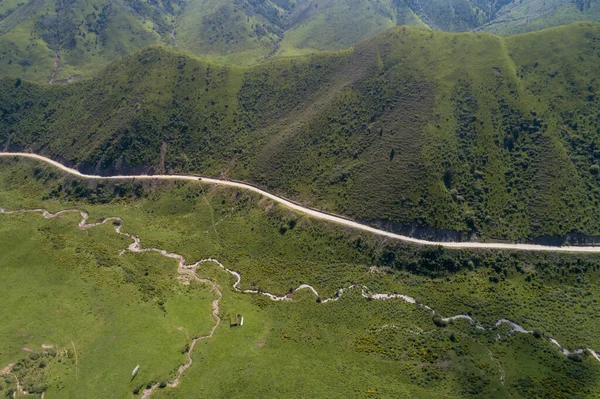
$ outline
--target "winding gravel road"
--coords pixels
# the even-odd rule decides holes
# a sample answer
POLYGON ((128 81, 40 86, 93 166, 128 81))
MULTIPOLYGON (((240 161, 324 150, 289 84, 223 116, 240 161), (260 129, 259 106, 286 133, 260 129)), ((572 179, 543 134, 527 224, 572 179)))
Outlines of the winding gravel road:
POLYGON ((441 242, 422 240, 390 232, 359 223, 355 221, 304 206, 284 198, 260 189, 252 185, 235 181, 225 180, 189 175, 128 175, 106 176, 89 175, 83 174, 76 170, 65 166, 48 158, 33 153, 14 153, 0 152, 0 157, 18 157, 34 159, 47 163, 65 172, 85 179, 106 180, 127 180, 131 179, 142 180, 170 180, 189 181, 226 186, 252 191, 279 203, 289 208, 318 219, 324 220, 359 230, 366 231, 381 236, 421 245, 433 245, 459 249, 489 249, 558 252, 600 253, 600 246, 547 246, 531 244, 518 244, 470 242, 441 242))

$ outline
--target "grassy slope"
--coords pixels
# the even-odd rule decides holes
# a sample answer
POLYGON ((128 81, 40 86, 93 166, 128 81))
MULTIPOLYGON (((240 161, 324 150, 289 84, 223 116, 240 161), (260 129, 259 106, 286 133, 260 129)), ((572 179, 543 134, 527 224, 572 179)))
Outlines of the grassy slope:
MULTIPOLYGON (((503 316, 554 337, 569 348, 600 346, 595 320, 598 311, 598 258, 590 256, 491 253, 486 251, 442 251, 408 247, 301 217, 252 195, 192 184, 81 183, 33 163, 2 160, 0 171, 0 206, 10 208, 43 206, 55 209, 84 207, 94 220, 111 215, 123 216, 125 230, 140 235, 143 244, 183 253, 190 262, 213 256, 243 274, 242 287, 258 287, 281 294, 300 283, 312 284, 325 296, 350 283, 366 284, 376 292, 397 292, 410 295, 448 315, 468 313, 488 327, 503 316), (369 266, 378 266, 376 273, 369 273, 369 266)), ((460 321, 441 329, 434 326, 429 311, 398 301, 367 301, 351 290, 339 302, 319 304, 307 293, 297 293, 289 304, 230 292, 231 279, 208 263, 197 273, 218 282, 224 293, 220 316, 241 313, 245 319, 244 328, 229 329, 225 321, 213 339, 201 342, 194 353, 195 364, 184 375, 180 388, 160 391, 157 397, 181 397, 201 393, 209 397, 231 395, 242 397, 326 396, 513 397, 592 397, 599 389, 600 366, 588 355, 574 361, 560 355, 550 342, 527 335, 510 334, 505 328, 484 332, 460 321), (506 384, 501 386, 499 366, 506 372, 506 384), (500 363, 489 358, 488 349, 500 363)), ((9 251, 17 257, 30 259, 19 269, 7 268, 10 279, 29 282, 31 301, 22 299, 24 290, 8 287, 6 297, 19 302, 21 312, 9 312, 0 327, 14 328, 16 316, 27 321, 29 335, 3 333, 0 348, 1 364, 28 356, 19 346, 38 348, 41 343, 54 343, 64 348, 74 339, 79 355, 78 380, 74 377, 73 358, 48 358, 44 373, 49 395, 67 397, 85 390, 90 396, 103 396, 108 386, 115 397, 129 397, 132 388, 153 379, 167 378, 182 360, 179 352, 187 338, 175 328, 183 324, 188 331, 209 322, 210 293, 205 289, 189 292, 173 280, 174 264, 156 256, 116 255, 127 243, 104 227, 86 234, 76 229, 74 216, 48 221, 36 215, 2 216, 3 237, 11 237, 9 251), (123 348, 105 344, 121 330, 126 359, 111 363, 110 354, 123 348), (60 305, 47 289, 52 282, 60 280, 60 305), (142 364, 143 372, 131 383, 126 377, 137 362, 142 364), (161 328, 172 332, 170 346, 159 341, 161 328), (147 364, 155 349, 162 354, 150 373, 147 364), (56 307, 72 309, 66 316, 49 318, 56 307), (43 259, 28 250, 32 245, 45 250, 43 259), (138 337, 140 322, 153 323, 138 337), (40 314, 34 323, 21 315, 40 314), (164 304, 166 317, 161 317, 160 299, 164 304), (142 274, 151 265, 149 276, 142 274), (80 325, 95 327, 79 330, 80 325), (96 378, 100 369, 104 379, 96 378)), ((41 383, 37 361, 28 361, 21 378, 41 383)))
POLYGON ((186 2, 167 0, 154 4, 143 0, 108 2, 104 0, 86 0, 71 7, 68 0, 45 2, 35 0, 21 6, 7 4, 5 8, 12 11, 4 20, 0 20, 0 49, 3 49, 5 64, 2 75, 20 76, 30 80, 47 81, 50 77, 57 48, 62 57, 57 79, 65 79, 78 74, 89 76, 103 68, 108 62, 134 51, 157 43, 173 45, 190 54, 199 54, 208 59, 222 63, 243 65, 255 63, 273 55, 281 47, 280 54, 286 55, 301 52, 312 52, 318 49, 338 49, 351 45, 397 24, 425 25, 404 3, 397 6, 388 1, 381 4, 366 0, 353 4, 343 1, 324 2, 319 9, 313 1, 296 3, 213 1, 190 0, 186 2), (39 24, 49 15, 64 24, 48 24, 53 29, 62 25, 61 35, 74 39, 58 45, 43 35, 45 31, 39 24))
POLYGON ((0 93, 3 110, 0 148, 35 150, 91 172, 114 173, 120 171, 186 171, 248 180, 315 206, 366 220, 437 227, 490 238, 518 239, 579 232, 591 235, 600 234, 595 196, 598 186, 595 148, 597 116, 593 111, 596 104, 597 25, 579 24, 505 39, 487 34, 452 34, 397 27, 350 50, 279 60, 248 68, 224 67, 154 47, 118 61, 93 80, 67 86, 51 87, 4 79, 0 93))
POLYGON ((176 43, 179 49, 220 62, 245 65, 260 61, 273 52, 282 34, 282 15, 284 11, 269 1, 263 2, 262 7, 251 2, 223 1, 212 0, 206 1, 192 0, 187 2, 183 12, 178 18, 176 29, 177 33, 176 43))
MULTIPOLYGON (((118 257, 117 249, 128 245, 126 240, 117 237, 109 226, 93 230, 88 234, 74 228, 80 217, 68 216, 52 221, 43 220, 39 214, 6 217, 0 227, 2 258, 0 265, 3 276, 1 286, 5 309, 0 328, 0 363, 4 365, 23 359, 14 370, 25 390, 41 393, 43 386, 51 386, 57 397, 75 397, 83 392, 92 397, 123 397, 140 383, 130 380, 131 371, 138 364, 143 365, 138 378, 147 381, 166 379, 178 363, 183 363, 185 358, 180 352, 191 335, 206 333, 211 328, 210 306, 214 294, 202 286, 183 287, 175 279, 175 265, 156 255, 118 257), (158 300, 168 302, 164 311, 156 304, 158 300), (49 350, 42 349, 42 344, 55 346, 49 350), (31 355, 22 348, 29 348, 31 355), (187 319, 192 314, 194 321, 187 319)), ((2 388, 9 389, 3 379, 2 388)))
POLYGON ((449 31, 468 31, 494 18, 496 12, 502 1, 483 1, 461 0, 442 0, 427 2, 422 2, 411 0, 407 1, 415 13, 419 16, 434 29, 449 31))
POLYGON ((369 0, 354 1, 342 0, 334 0, 325 2, 313 1, 306 1, 291 13, 278 55, 289 56, 317 50, 333 50, 347 47, 371 37, 394 26, 407 24, 422 27, 427 27, 412 11, 408 6, 401 2, 383 1, 374 2, 369 0))
POLYGON ((599 3, 594 1, 588 2, 579 2, 559 0, 547 1, 535 1, 510 4, 500 11, 497 18, 479 28, 492 33, 503 35, 507 35, 539 30, 547 28, 571 23, 575 21, 587 21, 598 22, 600 15, 600 7, 599 3))
MULTIPOLYGON (((128 2, 111 2, 103 0, 91 0, 73 3, 69 0, 55 0, 47 2, 34 0, 21 6, 5 19, 0 22, 0 49, 3 55, 1 59, 3 75, 18 76, 37 81, 48 81, 52 73, 56 51, 61 55, 60 67, 55 79, 65 79, 77 74, 88 76, 98 72, 110 62, 128 53, 163 40, 168 41, 168 29, 172 22, 173 15, 164 10, 158 11, 143 0, 136 0, 128 2)), ((177 5, 170 4, 176 9, 177 5)))
POLYGON ((598 21, 598 3, 572 2, 568 0, 509 2, 504 1, 440 0, 427 2, 380 0, 304 0, 300 1, 202 0, 121 0, 117 1, 97 0, 76 1, 66 0, 15 2, 11 0, 0 4, 0 75, 18 77, 46 83, 52 75, 56 52, 61 58, 55 80, 60 82, 71 77, 91 77, 110 62, 123 56, 154 44, 166 44, 220 63, 236 65, 255 64, 267 58, 305 54, 321 50, 335 50, 356 44, 396 25, 407 25, 449 31, 485 30, 504 35, 529 31, 581 20, 598 21))

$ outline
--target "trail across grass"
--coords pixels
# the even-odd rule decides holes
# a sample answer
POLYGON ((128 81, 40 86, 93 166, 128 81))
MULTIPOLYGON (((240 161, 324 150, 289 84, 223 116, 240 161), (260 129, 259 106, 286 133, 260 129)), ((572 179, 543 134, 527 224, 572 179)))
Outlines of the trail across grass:
MULTIPOLYGON (((600 369, 595 350, 600 344, 595 323, 598 314, 597 255, 541 253, 448 249, 411 245, 296 213, 255 193, 189 181, 140 182, 79 179, 31 161, 6 158, 0 171, 0 205, 7 209, 27 212, 0 216, 2 274, 9 280, 5 288, 7 319, 0 326, 0 367, 13 362, 22 388, 42 393, 22 367, 46 373, 47 397, 69 397, 85 391, 92 396, 139 397, 154 386, 151 398, 205 397, 293 397, 300 392, 311 397, 485 397, 561 397, 562 388, 583 396, 600 390, 600 369), (245 326, 232 328, 221 323, 215 328, 214 300, 218 300, 219 319, 241 313, 245 326), (116 322, 89 322, 91 316, 131 310, 116 322), (48 367, 39 369, 42 360, 27 357, 53 352, 39 347, 52 344, 61 355, 51 359, 43 355, 48 367), (53 280, 60 282, 62 307, 52 302, 53 280), (113 295, 99 299, 100 308, 85 305, 111 286, 113 295), (169 340, 157 339, 155 330, 165 328, 174 334, 169 340), (434 260, 445 270, 437 279, 419 273, 437 271, 434 260), (74 321, 55 311, 69 305, 74 321), (140 374, 132 381, 128 381, 135 364, 141 364, 140 374), (213 282, 224 296, 220 296, 199 277, 213 282), (139 352, 161 355, 161 361, 153 361, 139 352), (97 328, 80 329, 78 323, 86 321, 97 328), (111 367, 114 351, 124 358, 111 367), (199 290, 200 298, 189 296, 187 289, 199 290), (115 337, 131 347, 112 345, 115 337), (6 327, 22 325, 25 320, 28 326, 12 331, 6 327), (61 327, 66 321, 75 327, 70 331, 61 327), (135 297, 122 291, 130 285, 135 297), (95 379, 101 369, 107 378, 95 379), (64 291, 76 283, 84 287, 64 291), (77 349, 78 366, 71 340, 77 349)), ((8 389, 17 389, 12 378, 8 389)))
MULTIPOLYGON (((168 258, 177 260, 179 275, 184 277, 189 285, 189 279, 195 279, 200 282, 210 285, 219 297, 212 302, 212 315, 216 322, 208 334, 194 339, 187 353, 188 361, 179 368, 175 379, 167 384, 170 387, 177 387, 184 372, 192 365, 193 361, 191 354, 198 341, 212 337, 221 321, 219 314, 219 303, 223 295, 216 284, 210 280, 197 277, 196 273, 199 266, 207 262, 216 263, 221 269, 237 278, 232 288, 238 292, 246 294, 261 294, 275 301, 287 301, 292 300, 291 294, 280 296, 268 292, 253 290, 243 290, 239 288, 241 281, 241 275, 237 272, 227 268, 216 259, 204 259, 193 264, 187 265, 183 256, 175 253, 170 253, 165 250, 156 248, 143 248, 139 237, 129 233, 122 232, 123 220, 117 216, 104 219, 100 222, 88 224, 89 215, 81 210, 63 210, 53 214, 41 209, 8 211, 0 207, 0 214, 8 215, 26 213, 41 213, 43 217, 47 219, 56 218, 68 213, 79 213, 82 218, 78 225, 79 229, 86 230, 112 222, 116 224, 115 231, 118 235, 123 235, 133 240, 127 249, 120 252, 121 255, 126 252, 140 253, 145 252, 157 252, 168 258)), ((363 298, 370 300, 391 300, 396 299, 417 305, 433 313, 434 317, 438 314, 435 310, 411 297, 402 294, 370 293, 368 287, 353 285, 349 287, 337 290, 335 296, 321 301, 323 303, 340 300, 345 290, 359 289, 363 298)), ((494 330, 504 324, 508 324, 513 332, 528 334, 535 333, 507 319, 500 319, 491 328, 485 328, 470 316, 466 315, 457 315, 444 318, 439 316, 441 321, 445 323, 460 319, 464 319, 475 325, 479 330, 494 330)), ((588 352, 600 363, 600 355, 591 348, 571 350, 566 349, 554 338, 548 337, 549 341, 556 345, 562 354, 566 356, 588 352)), ((147 399, 162 383, 156 383, 144 391, 142 399, 147 399)), ((293 291, 307 290, 319 297, 317 290, 308 284, 302 284, 293 291)), ((77 359, 77 353, 73 344, 74 353, 77 359)))

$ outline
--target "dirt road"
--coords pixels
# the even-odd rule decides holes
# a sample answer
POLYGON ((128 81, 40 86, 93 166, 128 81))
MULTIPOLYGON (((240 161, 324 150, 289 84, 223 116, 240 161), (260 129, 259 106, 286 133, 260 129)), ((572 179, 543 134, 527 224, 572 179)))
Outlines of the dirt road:
POLYGON ((312 217, 356 229, 369 232, 373 234, 420 245, 432 245, 460 249, 487 249, 560 252, 600 253, 600 246, 547 246, 531 244, 520 244, 469 242, 442 242, 422 240, 382 230, 339 216, 300 205, 292 201, 268 192, 246 183, 189 175, 136 175, 106 176, 86 175, 50 159, 36 154, 24 153, 12 153, 0 152, 0 157, 20 157, 34 159, 47 163, 65 172, 85 179, 106 180, 167 180, 194 181, 204 184, 213 184, 237 188, 254 192, 268 198, 296 211, 306 214, 312 217))

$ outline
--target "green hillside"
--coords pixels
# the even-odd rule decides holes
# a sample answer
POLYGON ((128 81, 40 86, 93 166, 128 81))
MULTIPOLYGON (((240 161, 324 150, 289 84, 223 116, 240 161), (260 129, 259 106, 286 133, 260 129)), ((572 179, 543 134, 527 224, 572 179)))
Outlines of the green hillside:
POLYGON ((152 45, 161 44, 223 64, 244 65, 255 64, 269 58, 311 53, 320 50, 339 50, 368 39, 396 25, 408 25, 445 31, 465 31, 480 30, 505 35, 536 30, 577 21, 600 21, 599 1, 593 0, 513 0, 437 0, 424 2, 415 0, 113 0, 29 0, 25 2, 14 0, 3 0, 0 5, 0 76, 18 77, 39 82, 68 82, 93 76, 111 62, 123 56, 152 45))
POLYGON ((504 239, 511 240, 578 233, 600 235, 597 91, 597 70, 600 27, 590 24, 577 24, 504 39, 487 34, 453 34, 401 27, 388 31, 349 50, 273 61, 250 67, 225 67, 160 48, 151 48, 121 59, 92 79, 69 85, 40 85, 13 79, 3 79, 0 91, 0 149, 37 151, 90 173, 145 172, 189 172, 245 180, 311 205, 402 231, 435 227, 443 237, 454 238, 457 230, 463 238, 504 239))
POLYGON ((482 25, 478 29, 501 35, 514 34, 538 30, 550 27, 567 24, 576 21, 587 21, 600 22, 600 2, 593 0, 551 0, 545 1, 533 0, 525 2, 514 2, 510 3, 501 9, 497 14, 496 18, 482 25))
POLYGON ((274 53, 283 33, 286 10, 292 5, 270 0, 265 1, 247 0, 187 0, 184 8, 177 19, 176 32, 176 46, 181 50, 222 62, 237 64, 255 63, 274 53))
POLYGON ((2 2, 4 12, 0 21, 0 59, 2 75, 17 76, 44 82, 71 78, 78 78, 80 74, 87 76, 102 69, 107 63, 131 52, 158 42, 168 42, 180 4, 177 0, 165 0, 154 2, 143 0, 125 0, 121 1, 93 0, 78 1, 70 0, 53 0, 49 1, 31 0, 25 3, 8 1, 2 2))
POLYGON ((292 55, 317 50, 334 50, 344 48, 369 38, 385 30, 398 25, 412 25, 420 27, 428 27, 403 1, 383 0, 329 0, 325 1, 311 0, 301 1, 290 14, 287 21, 287 28, 284 34, 279 50, 278 55, 292 55))

